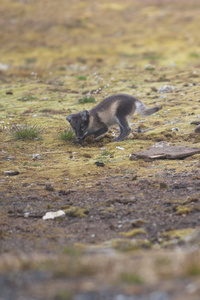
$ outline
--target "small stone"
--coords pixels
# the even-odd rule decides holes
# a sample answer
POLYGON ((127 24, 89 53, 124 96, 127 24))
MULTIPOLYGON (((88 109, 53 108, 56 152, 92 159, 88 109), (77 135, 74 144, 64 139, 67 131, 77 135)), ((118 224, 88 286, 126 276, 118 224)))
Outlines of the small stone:
POLYGON ((146 220, 142 219, 134 219, 131 221, 131 225, 134 227, 139 227, 143 226, 146 222, 146 220))
POLYGON ((31 213, 27 212, 25 213, 24 214, 24 218, 27 218, 31 215, 29 214, 31 213))
POLYGON ((69 190, 60 190, 59 193, 61 195, 68 195, 72 192, 69 190))
POLYGON ((166 189, 168 189, 168 185, 164 182, 160 182, 160 188, 161 190, 166 189))
POLYGON ((49 183, 46 183, 45 185, 45 189, 48 191, 54 191, 54 190, 53 186, 49 183))
POLYGON ((62 210, 60 210, 56 212, 48 212, 41 218, 44 220, 59 218, 62 218, 66 216, 66 213, 62 210))
POLYGON ((6 71, 10 68, 9 65, 7 65, 3 63, 0 62, 0 71, 6 71))
POLYGON ((96 161, 95 164, 99 167, 104 167, 106 165, 102 162, 96 161))
POLYGON ((174 131, 179 131, 179 128, 177 127, 175 127, 170 130, 174 131))
POLYGON ((151 87, 151 90, 155 92, 157 92, 158 91, 156 87, 151 87))
POLYGON ((20 172, 18 171, 4 171, 4 174, 10 176, 15 176, 20 174, 20 172))
POLYGON ((191 283, 187 285, 186 288, 186 289, 189 294, 193 294, 198 290, 198 286, 194 283, 191 283))
POLYGON ((200 133, 200 125, 199 125, 195 128, 194 132, 196 133, 200 133))
POLYGON ((162 94, 163 93, 169 93, 174 91, 175 89, 175 87, 173 86, 167 85, 163 85, 165 86, 161 86, 158 91, 158 92, 162 94))
POLYGON ((33 154, 33 160, 40 159, 38 160, 42 159, 41 155, 39 154, 33 154))
POLYGON ((200 125, 200 121, 198 120, 194 121, 193 121, 189 124, 194 125, 200 125))

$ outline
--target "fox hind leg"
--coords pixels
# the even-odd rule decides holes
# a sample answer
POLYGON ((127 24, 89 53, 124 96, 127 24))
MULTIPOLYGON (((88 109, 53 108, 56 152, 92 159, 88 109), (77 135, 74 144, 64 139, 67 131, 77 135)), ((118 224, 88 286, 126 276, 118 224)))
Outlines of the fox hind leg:
POLYGON ((116 120, 118 124, 120 129, 120 133, 118 137, 117 138, 116 137, 114 141, 122 141, 130 134, 131 130, 130 126, 129 125, 128 121, 126 117, 117 117, 116 115, 116 120))

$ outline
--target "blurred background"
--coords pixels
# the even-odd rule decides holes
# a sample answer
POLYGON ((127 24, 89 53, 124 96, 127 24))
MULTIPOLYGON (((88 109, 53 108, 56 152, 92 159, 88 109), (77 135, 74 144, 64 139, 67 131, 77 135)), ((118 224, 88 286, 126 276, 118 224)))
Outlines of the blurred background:
POLYGON ((111 1, 103 0, 99 1, 87 0, 83 1, 77 0, 1 0, 0 11, 0 70, 16 67, 22 70, 39 69, 63 68, 75 63, 83 65, 111 65, 115 64, 140 65, 152 64, 164 66, 183 65, 200 66, 200 37, 199 33, 200 23, 200 4, 198 0, 187 1, 183 0, 119 0, 111 1))

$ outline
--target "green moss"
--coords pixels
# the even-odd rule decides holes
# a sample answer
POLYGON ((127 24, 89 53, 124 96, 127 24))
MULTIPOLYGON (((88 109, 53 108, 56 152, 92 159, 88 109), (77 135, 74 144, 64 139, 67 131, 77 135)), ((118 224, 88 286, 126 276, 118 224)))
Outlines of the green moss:
POLYGON ((88 97, 87 98, 86 96, 78 100, 78 104, 92 103, 96 103, 96 101, 92 96, 88 97))
POLYGON ((74 297, 72 292, 70 291, 61 291, 63 292, 59 292, 55 297, 56 300, 72 300, 74 297))
POLYGON ((76 79, 81 80, 87 80, 87 77, 83 75, 80 75, 76 77, 78 78, 76 79))
POLYGON ((72 206, 68 208, 69 209, 64 210, 66 214, 67 215, 71 217, 78 217, 82 218, 87 217, 88 211, 89 210, 78 207, 72 206))
POLYGON ((28 95, 21 98, 18 98, 17 101, 25 102, 28 101, 36 100, 37 99, 36 96, 32 96, 28 95))
POLYGON ((78 257, 79 256, 84 253, 83 252, 83 251, 80 250, 80 249, 73 247, 67 247, 67 246, 63 248, 63 254, 65 254, 78 257))
POLYGON ((192 276, 200 276, 200 267, 199 262, 193 263, 194 262, 190 263, 188 267, 187 266, 186 274, 192 276))
POLYGON ((188 55, 193 58, 198 58, 196 59, 200 58, 200 54, 199 54, 195 52, 192 52, 188 55))
POLYGON ((121 281, 119 282, 121 282, 129 284, 133 284, 140 285, 144 283, 143 279, 138 275, 134 273, 122 273, 119 280, 121 281))
POLYGON ((192 208, 185 207, 179 206, 177 208, 177 214, 180 215, 185 215, 189 214, 192 210, 192 208))
POLYGON ((134 229, 127 232, 121 232, 120 234, 124 236, 125 237, 133 237, 141 234, 146 235, 148 234, 144 229, 140 228, 136 229, 134 229))
POLYGON ((167 236, 171 238, 171 239, 175 238, 179 237, 178 238, 182 239, 186 236, 192 234, 194 231, 195 230, 191 228, 187 228, 185 229, 181 229, 166 231, 162 233, 163 236, 167 236))
POLYGON ((115 240, 111 240, 112 247, 117 250, 121 252, 131 252, 140 249, 148 249, 152 247, 152 245, 150 241, 142 239, 138 239, 133 241, 128 239, 113 239, 115 240))

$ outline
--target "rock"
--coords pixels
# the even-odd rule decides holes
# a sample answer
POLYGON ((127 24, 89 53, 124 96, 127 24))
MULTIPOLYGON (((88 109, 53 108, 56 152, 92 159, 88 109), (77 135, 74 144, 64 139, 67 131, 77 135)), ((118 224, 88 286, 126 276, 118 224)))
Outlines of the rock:
POLYGON ((158 91, 158 92, 162 94, 163 93, 169 93, 174 91, 175 89, 175 87, 173 86, 167 85, 163 85, 165 86, 161 86, 158 91))
POLYGON ((20 172, 18 171, 4 171, 4 174, 10 176, 15 176, 20 174, 20 172))
POLYGON ((143 226, 146 222, 146 220, 142 219, 134 219, 131 221, 131 225, 134 227, 139 227, 143 226))
POLYGON ((24 214, 24 218, 27 218, 31 215, 29 214, 31 213, 27 212, 25 213, 24 214))
POLYGON ((200 125, 200 120, 195 120, 197 121, 193 121, 189 124, 194 125, 200 125))
POLYGON ((141 159, 152 159, 150 160, 157 159, 181 159, 190 156, 200 153, 200 148, 183 146, 181 145, 174 146, 170 146, 167 142, 159 142, 148 148, 144 151, 139 151, 134 153, 130 155, 130 160, 135 160, 136 158, 141 159))
POLYGON ((6 71, 10 68, 9 65, 4 64, 0 62, 0 71, 6 71))
POLYGON ((170 130, 174 131, 179 131, 179 128, 177 127, 175 127, 170 130))
POLYGON ((54 191, 54 190, 53 186, 49 183, 46 183, 45 185, 45 189, 49 191, 54 191))
POLYGON ((151 90, 155 92, 157 92, 158 91, 156 87, 151 87, 151 90))
POLYGON ((164 182, 160 182, 160 188, 161 190, 166 189, 168 189, 169 188, 167 184, 164 182))
POLYGON ((33 160, 39 159, 38 160, 42 159, 41 155, 39 154, 33 154, 33 160))
POLYGON ((152 71, 156 70, 155 69, 155 66, 151 64, 146 64, 145 66, 145 70, 152 71))
POLYGON ((185 235, 184 241, 188 243, 193 243, 191 244, 196 243, 198 243, 199 245, 200 241, 200 229, 198 228, 194 230, 195 231, 190 234, 186 236, 185 235))
POLYGON ((106 165, 102 162, 96 161, 95 164, 99 167, 104 167, 106 165))
POLYGON ((43 220, 54 219, 58 218, 62 218, 66 216, 66 213, 62 210, 60 210, 56 212, 47 212, 42 218, 43 220))
POLYGON ((194 132, 196 133, 200 133, 200 124, 195 128, 194 132))

